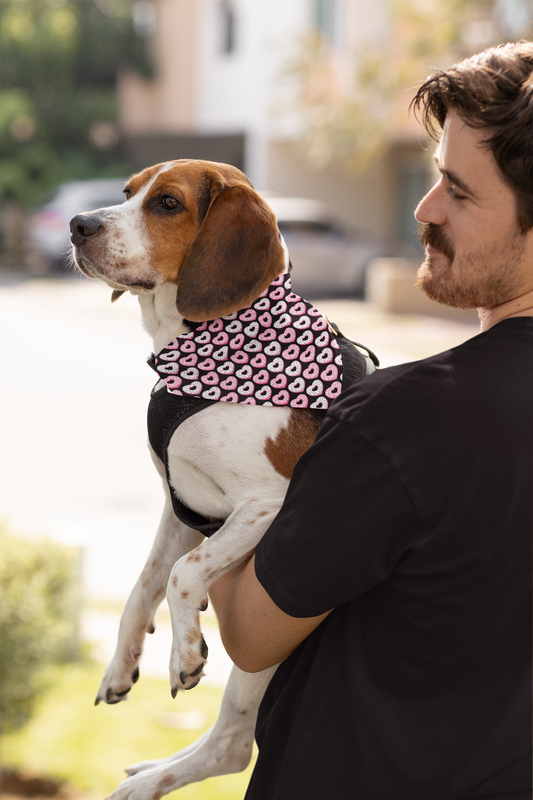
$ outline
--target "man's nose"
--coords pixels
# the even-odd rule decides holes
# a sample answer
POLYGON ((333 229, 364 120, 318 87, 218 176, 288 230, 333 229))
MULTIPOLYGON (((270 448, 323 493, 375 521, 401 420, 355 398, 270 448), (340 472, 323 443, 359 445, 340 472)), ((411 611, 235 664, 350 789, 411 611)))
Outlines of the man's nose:
POLYGON ((443 225, 446 221, 446 215, 443 209, 442 200, 442 188, 440 180, 433 187, 422 199, 416 209, 414 216, 418 222, 429 222, 438 225, 443 225))

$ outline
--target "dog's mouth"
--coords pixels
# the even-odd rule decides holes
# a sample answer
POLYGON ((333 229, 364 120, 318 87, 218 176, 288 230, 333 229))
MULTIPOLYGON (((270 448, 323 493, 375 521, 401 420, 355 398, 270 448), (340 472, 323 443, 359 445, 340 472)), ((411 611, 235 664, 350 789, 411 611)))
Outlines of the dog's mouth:
POLYGON ((95 266, 95 264, 80 253, 78 248, 74 246, 72 252, 73 261, 84 275, 92 279, 102 280, 106 283, 113 289, 111 300, 113 303, 126 292, 130 290, 136 293, 139 291, 151 292, 158 287, 155 281, 146 279, 142 280, 137 279, 131 280, 116 280, 110 277, 95 266))

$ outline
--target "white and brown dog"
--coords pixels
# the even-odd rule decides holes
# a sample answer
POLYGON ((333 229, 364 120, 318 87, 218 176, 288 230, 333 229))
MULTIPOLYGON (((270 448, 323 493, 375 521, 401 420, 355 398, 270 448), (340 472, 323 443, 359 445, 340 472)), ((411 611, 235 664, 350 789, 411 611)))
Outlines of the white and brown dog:
MULTIPOLYGON (((344 385, 372 370, 368 359, 335 333, 316 309, 292 293, 288 279, 289 261, 273 213, 242 172, 228 165, 202 161, 182 160, 156 165, 132 177, 125 186, 126 203, 76 216, 71 222, 73 256, 83 274, 105 281, 113 290, 113 301, 127 290, 138 295, 145 327, 153 339, 154 366, 161 377, 152 393, 149 412, 149 434, 153 460, 164 481, 166 501, 156 540, 122 615, 116 652, 105 674, 95 702, 115 703, 125 699, 137 678, 145 634, 154 630, 154 614, 166 591, 174 633, 170 662, 172 695, 199 683, 208 651, 200 631, 199 611, 206 608, 209 586, 250 555, 282 505, 293 468, 301 454, 312 444, 328 406, 344 385)), ((129 776, 111 796, 115 800, 157 798, 189 783, 244 769, 251 756, 257 708, 274 668, 253 676, 233 667, 217 722, 198 742, 169 758, 128 767, 129 776)))

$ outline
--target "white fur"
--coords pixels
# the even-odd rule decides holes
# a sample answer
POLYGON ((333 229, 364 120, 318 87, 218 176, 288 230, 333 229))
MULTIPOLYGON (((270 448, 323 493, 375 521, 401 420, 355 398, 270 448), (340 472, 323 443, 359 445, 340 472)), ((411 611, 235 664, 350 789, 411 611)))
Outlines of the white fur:
MULTIPOLYGON (((206 607, 209 587, 220 577, 249 556, 281 507, 289 481, 277 472, 265 454, 267 438, 275 439, 289 421, 290 409, 217 402, 181 423, 168 446, 168 462, 171 485, 183 503, 205 516, 225 520, 220 530, 207 539, 181 522, 174 514, 162 461, 152 452, 152 458, 163 480, 165 503, 157 535, 145 566, 127 602, 120 623, 116 652, 105 672, 96 700, 113 703, 126 699, 138 672, 145 634, 153 631, 154 614, 166 591, 171 614, 173 639, 170 661, 170 681, 173 692, 194 687, 202 675, 205 658, 198 612, 206 607)), ((86 249, 82 240, 73 248, 76 261, 86 274, 103 280, 114 289, 128 290, 138 295, 144 326, 152 338, 155 353, 187 329, 176 307, 176 283, 166 282, 151 264, 150 254, 153 248, 144 219, 143 202, 154 180, 173 164, 162 167, 127 203, 82 216, 96 218, 103 224, 86 249), (137 281, 152 281, 153 289, 130 286, 137 281)), ((257 709, 274 668, 251 676, 234 667, 224 695, 219 720, 199 741, 170 758, 133 765, 127 769, 129 776, 110 797, 114 800, 144 800, 158 797, 189 783, 244 769, 251 756, 257 709)), ((290 262, 284 242, 286 271, 290 262)))
MULTIPOLYGON (((152 453, 153 460, 163 478, 166 500, 162 518, 152 550, 123 612, 115 655, 104 676, 97 698, 107 702, 116 702, 127 698, 134 671, 140 661, 145 633, 152 628, 155 612, 164 595, 166 586, 172 622, 173 642, 170 660, 170 679, 173 690, 193 687, 201 674, 190 677, 205 662, 199 651, 200 640, 199 609, 206 606, 208 588, 220 577, 249 555, 279 510, 289 482, 276 472, 264 453, 266 438, 274 438, 289 421, 289 409, 218 403, 191 417, 179 426, 168 447, 170 481, 184 503, 206 516, 227 519, 222 528, 208 539, 184 525, 174 515, 161 460, 152 453)), ((167 759, 140 763, 127 768, 129 776, 110 797, 114 800, 139 800, 164 794, 192 782, 244 769, 251 756, 257 710, 265 688, 275 668, 251 676, 234 667, 224 694, 220 715, 216 723, 197 743, 167 759)), ((154 293, 139 295, 144 325, 153 338, 155 353, 185 329, 175 306, 176 285, 167 283, 154 293)))

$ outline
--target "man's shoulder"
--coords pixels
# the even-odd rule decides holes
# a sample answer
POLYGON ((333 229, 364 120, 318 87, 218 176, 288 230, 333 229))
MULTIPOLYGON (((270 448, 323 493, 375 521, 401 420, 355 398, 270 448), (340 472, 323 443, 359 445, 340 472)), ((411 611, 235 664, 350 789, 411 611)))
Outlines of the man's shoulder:
POLYGON ((396 428, 403 422, 412 424, 417 420, 439 419, 439 413, 447 416, 456 409, 459 414, 467 400, 473 408, 476 402, 486 402, 487 394, 498 399, 503 389, 520 381, 524 392, 533 391, 531 380, 525 378, 525 373, 531 374, 531 349, 533 342, 533 319, 521 318, 504 321, 448 350, 425 359, 380 369, 349 387, 335 403, 328 414, 359 429, 366 422, 372 427, 377 418, 381 426, 387 417, 396 428))
POLYGON ((412 403, 413 399, 421 395, 425 397, 434 393, 441 395, 446 386, 446 377, 449 373, 454 351, 447 351, 440 354, 421 360, 380 369, 353 384, 346 390, 335 404, 330 414, 348 423, 352 422, 370 404, 374 410, 383 403, 392 404, 398 409, 405 403, 412 403))

